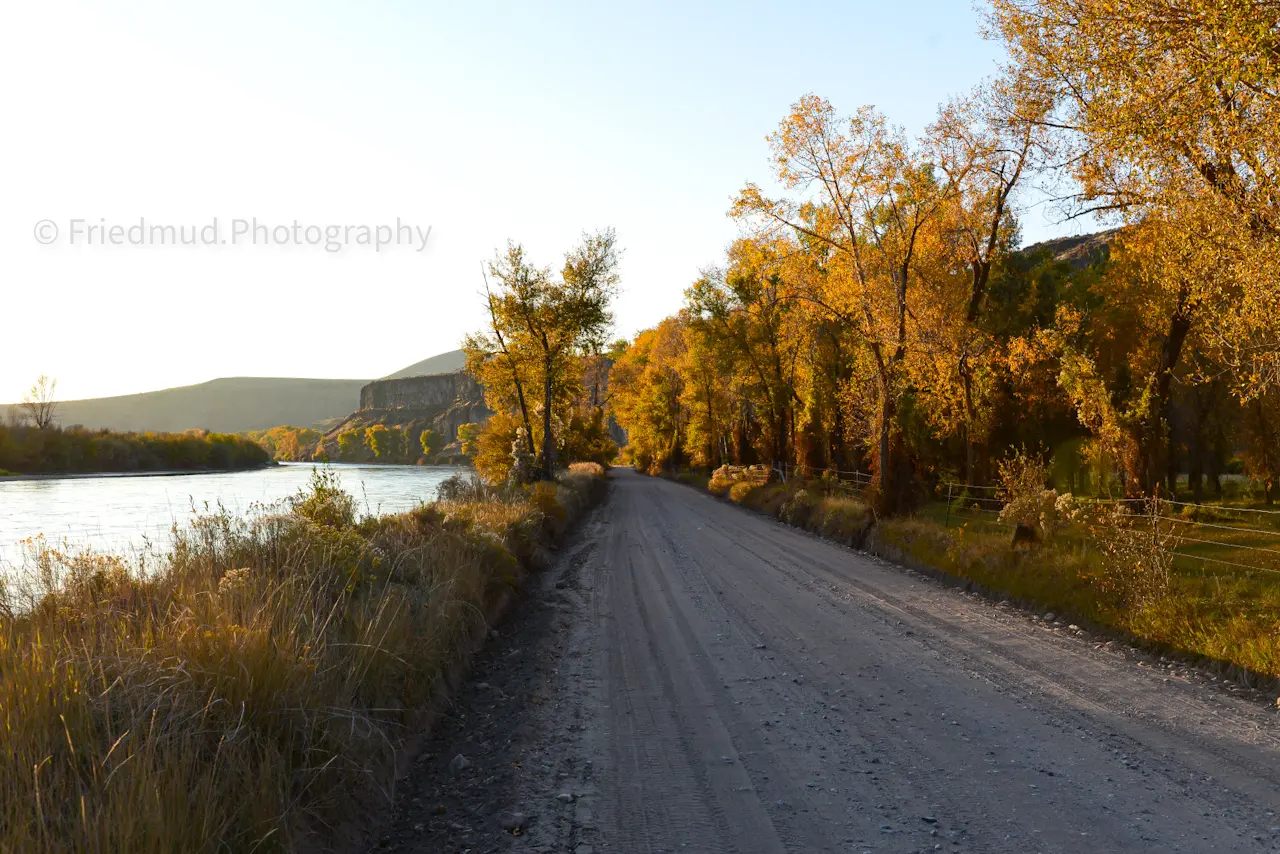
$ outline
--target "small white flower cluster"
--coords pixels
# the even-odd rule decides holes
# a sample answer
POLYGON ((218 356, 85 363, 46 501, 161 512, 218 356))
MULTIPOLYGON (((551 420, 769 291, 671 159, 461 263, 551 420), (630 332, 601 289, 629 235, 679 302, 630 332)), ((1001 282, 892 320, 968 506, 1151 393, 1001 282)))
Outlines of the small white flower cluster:
POLYGON ((228 570, 219 581, 218 589, 220 594, 226 594, 248 584, 251 569, 247 567, 228 570))
POLYGON ((1035 529, 1040 537, 1047 540, 1056 532, 1079 518, 1084 508, 1076 501, 1071 493, 1058 493, 1056 489, 1042 489, 1037 492, 1027 492, 1014 496, 1000 512, 1000 521, 1009 524, 1021 524, 1035 529))

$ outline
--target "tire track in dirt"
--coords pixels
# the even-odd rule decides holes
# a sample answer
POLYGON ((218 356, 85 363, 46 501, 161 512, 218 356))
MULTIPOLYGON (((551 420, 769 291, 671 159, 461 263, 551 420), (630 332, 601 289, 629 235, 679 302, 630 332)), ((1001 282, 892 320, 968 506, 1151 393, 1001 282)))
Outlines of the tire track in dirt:
POLYGON ((457 725, 439 736, 433 758, 411 775, 389 846, 401 851, 651 852, 967 851, 1000 852, 1280 851, 1280 735, 1275 714, 1258 701, 1155 670, 1153 661, 1030 621, 1027 616, 670 483, 615 469, 612 499, 594 514, 571 554, 534 584, 477 677, 489 690, 464 690, 457 725), (454 752, 465 753, 472 766, 454 775, 447 769, 454 752))

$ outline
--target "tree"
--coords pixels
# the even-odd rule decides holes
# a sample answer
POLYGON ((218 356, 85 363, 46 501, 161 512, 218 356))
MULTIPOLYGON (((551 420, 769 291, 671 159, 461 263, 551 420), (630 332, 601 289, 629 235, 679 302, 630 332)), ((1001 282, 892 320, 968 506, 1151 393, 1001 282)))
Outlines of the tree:
POLYGON ((45 375, 41 375, 25 395, 20 405, 28 418, 38 430, 46 430, 53 426, 56 420, 56 413, 58 406, 55 396, 57 381, 45 375))
POLYGON ((457 434, 458 440, 462 453, 469 457, 474 457, 478 449, 478 441, 483 429, 482 425, 474 423, 468 423, 459 426, 457 434))
POLYGON ((610 229, 584 237, 579 246, 567 253, 559 276, 531 264, 520 245, 512 243, 489 266, 489 274, 499 283, 495 293, 485 283, 490 322, 488 331, 469 336, 464 344, 469 369, 486 390, 486 401, 494 411, 516 412, 525 430, 519 439, 531 450, 539 445, 538 475, 552 480, 555 470, 556 428, 568 420, 568 402, 574 397, 581 382, 583 357, 601 351, 613 318, 608 308, 617 291, 619 255, 615 233, 610 229), (541 424, 533 423, 526 389, 541 385, 541 424))
POLYGON ((381 424, 375 424, 365 429, 364 437, 366 446, 373 452, 375 457, 385 462, 400 458, 404 453, 404 434, 401 430, 389 428, 381 424))
POLYGON ((440 451, 443 446, 442 437, 433 430, 427 429, 421 432, 419 439, 423 454, 429 459, 433 457, 440 451))
POLYGON ((485 481, 492 483, 500 483, 512 480, 520 481, 520 468, 528 464, 532 457, 527 451, 527 439, 522 433, 522 426, 518 416, 509 411, 497 411, 488 420, 476 438, 471 453, 472 461, 476 470, 485 481))
POLYGON ((909 301, 926 265, 937 262, 936 243, 931 246, 929 228, 955 191, 958 176, 936 171, 921 146, 913 145, 901 129, 891 126, 882 114, 867 106, 848 118, 839 116, 830 103, 812 94, 801 98, 769 139, 777 179, 797 196, 770 200, 755 184, 748 184, 734 204, 731 214, 769 234, 789 233, 821 259, 823 275, 814 278, 805 298, 817 305, 868 349, 875 374, 876 461, 882 509, 899 513, 910 503, 912 471, 898 415, 907 389, 905 367, 909 349, 909 301))
POLYGON ((690 326, 700 335, 712 339, 729 352, 741 392, 759 403, 758 413, 763 416, 760 455, 771 462, 784 463, 791 459, 797 407, 802 403, 798 391, 800 356, 809 343, 810 318, 806 313, 796 281, 804 275, 786 262, 796 257, 797 246, 784 239, 740 239, 730 248, 728 269, 709 269, 686 293, 690 326))
POLYGON ((1280 297, 1280 94, 1280 53, 1276 46, 1276 4, 1251 0, 992 0, 991 30, 1006 43, 1022 88, 1051 109, 1042 122, 1060 132, 1077 190, 1067 200, 1076 212, 1116 212, 1133 224, 1157 215, 1164 223, 1194 223, 1181 229, 1180 257, 1199 256, 1198 267, 1212 276, 1201 288, 1217 291, 1211 308, 1216 318, 1205 323, 1206 343, 1219 351, 1216 359, 1233 370, 1237 394, 1246 399, 1280 382, 1280 334, 1274 321, 1274 306, 1280 297))
POLYGON ((667 318, 657 328, 640 332, 631 346, 617 360, 610 372, 611 409, 616 421, 626 430, 635 463, 639 468, 654 471, 684 462, 684 442, 687 426, 687 416, 681 401, 684 385, 679 363, 685 351, 686 326, 677 318, 667 318))
POLYGON ((1264 501, 1268 505, 1272 504, 1280 491, 1280 390, 1272 389, 1245 404, 1245 410, 1237 425, 1244 448, 1244 459, 1247 472, 1262 484, 1264 501))
POLYGON ((359 457, 363 443, 363 438, 358 430, 352 429, 343 431, 337 436, 339 458, 344 461, 354 461, 359 457))
POLYGON ((923 358, 916 361, 916 380, 932 421, 946 433, 960 433, 965 444, 965 483, 975 485, 975 447, 986 439, 990 424, 990 402, 1000 370, 1000 347, 987 320, 988 298, 993 270, 1016 249, 1017 227, 1013 214, 1016 195, 1028 173, 1042 169, 1051 151, 1047 132, 1036 119, 1041 115, 1006 80, 999 80, 945 106, 929 129, 925 142, 929 158, 955 187, 939 217, 942 258, 936 276, 922 277, 920 284, 928 296, 914 307, 923 358))
POLYGON ((487 404, 494 412, 507 411, 516 408, 524 428, 523 437, 527 444, 524 450, 532 455, 534 436, 526 389, 533 366, 530 354, 518 348, 521 341, 513 322, 510 294, 535 291, 547 277, 549 272, 535 267, 527 260, 522 246, 509 242, 505 256, 498 256, 489 265, 489 274, 482 272, 485 285, 485 299, 489 322, 487 330, 466 336, 463 343, 467 371, 474 376, 483 388, 487 404), (502 289, 496 294, 490 286, 489 275, 494 275, 502 289))

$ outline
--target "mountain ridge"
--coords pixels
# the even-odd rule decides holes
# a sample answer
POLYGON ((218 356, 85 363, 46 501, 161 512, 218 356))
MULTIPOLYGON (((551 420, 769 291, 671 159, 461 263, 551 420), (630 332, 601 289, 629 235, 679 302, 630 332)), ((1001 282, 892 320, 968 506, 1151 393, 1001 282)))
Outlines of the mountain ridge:
MULTIPOLYGON (((287 425, 309 427, 344 418, 359 407, 360 389, 373 380, 287 377, 240 377, 219 377, 200 383, 126 395, 59 401, 56 421, 63 426, 81 426, 92 429, 104 428, 128 432, 177 432, 199 428, 227 434, 287 425)), ((391 374, 386 378, 398 378, 430 373, 450 373, 463 368, 465 360, 460 349, 435 355, 391 374)))

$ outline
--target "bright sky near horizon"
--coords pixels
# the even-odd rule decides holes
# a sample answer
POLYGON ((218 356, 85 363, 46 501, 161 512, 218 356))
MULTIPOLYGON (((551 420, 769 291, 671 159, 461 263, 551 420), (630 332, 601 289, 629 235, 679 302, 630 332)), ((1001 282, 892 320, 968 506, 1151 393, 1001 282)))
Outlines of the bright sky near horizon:
MULTIPOLYGON (((526 244, 540 264, 555 265, 583 231, 613 225, 625 250, 617 332, 628 336, 675 311, 699 268, 719 261, 736 230, 725 211, 745 181, 769 182, 766 137, 801 94, 818 92, 845 113, 870 103, 917 134, 942 102, 995 72, 1002 49, 979 36, 980 14, 964 0, 873 2, 753 3, 549 4, 221 2, 96 4, 45 0, 6 4, 0 14, 0 266, 0 401, 17 400, 39 373, 55 376, 62 399, 130 393, 241 375, 373 378, 458 345, 463 334, 481 325, 480 264, 510 237, 526 244), (152 226, 206 229, 217 221, 215 245, 136 245, 130 242, 152 226), (401 232, 413 245, 361 246, 359 226, 397 225, 432 229, 421 252, 418 233, 401 232), (337 253, 309 243, 305 226, 334 226, 349 244, 337 253), (113 225, 122 227, 118 246, 100 229, 113 225)), ((1027 242, 1087 228, 1056 224, 1041 207, 1022 219, 1027 242)))

